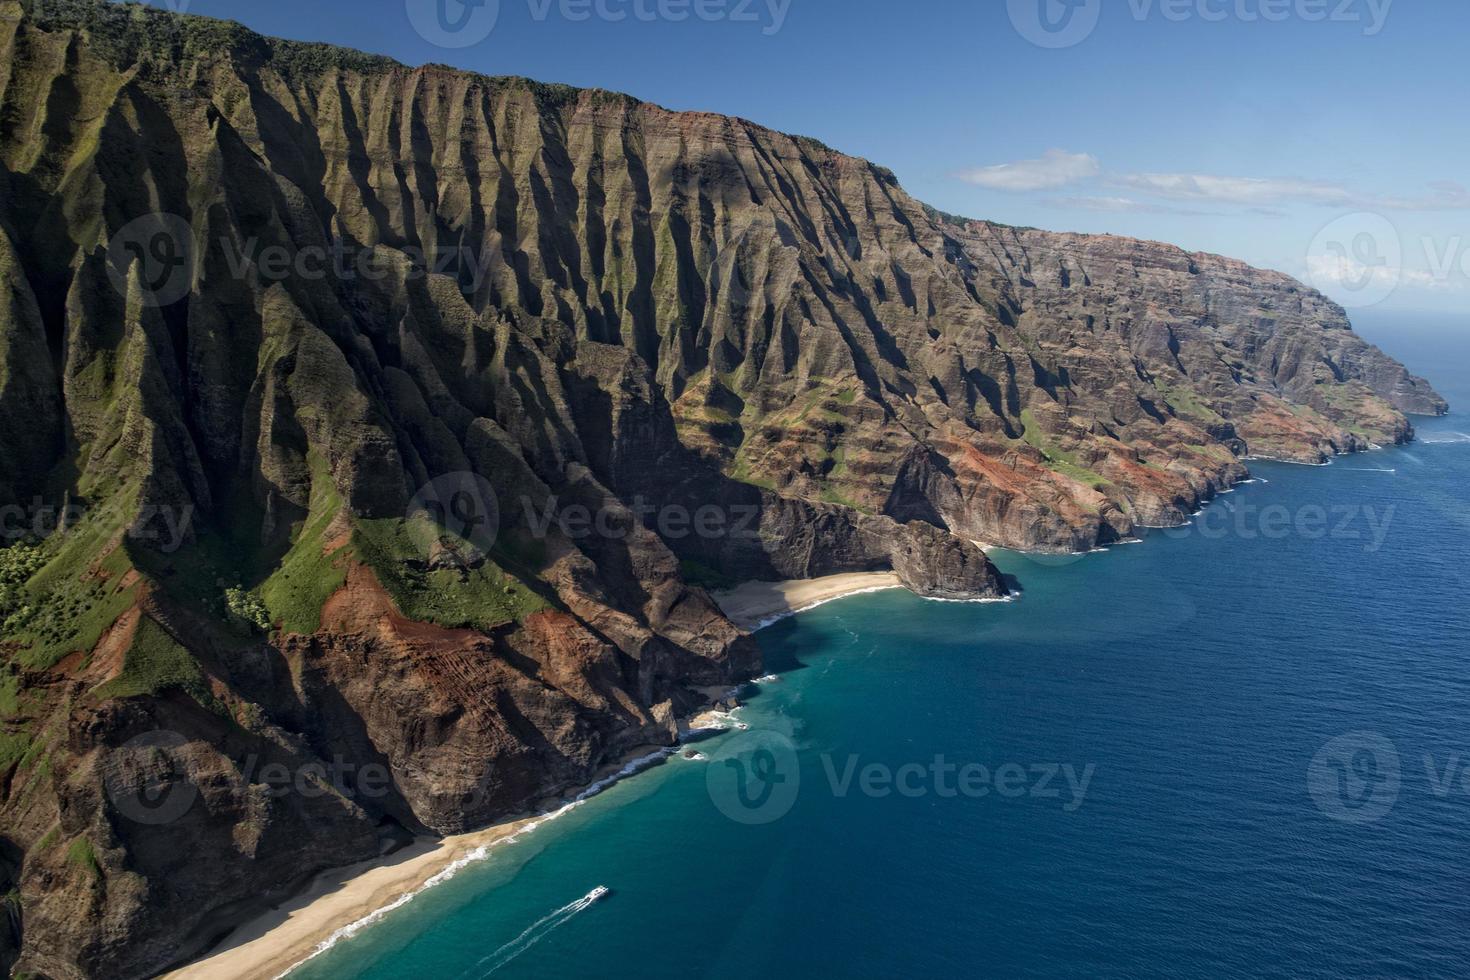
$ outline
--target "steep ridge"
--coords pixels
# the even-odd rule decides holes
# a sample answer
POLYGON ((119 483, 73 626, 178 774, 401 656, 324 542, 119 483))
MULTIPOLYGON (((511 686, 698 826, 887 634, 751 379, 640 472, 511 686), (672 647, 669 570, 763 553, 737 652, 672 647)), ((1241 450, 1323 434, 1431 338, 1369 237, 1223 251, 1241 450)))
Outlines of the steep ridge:
POLYGON ((85 0, 3 1, 0 27, 0 503, 66 514, 2 551, 0 886, 12 895, 0 963, 51 976, 143 976, 200 951, 233 921, 314 871, 370 856, 415 834, 463 831, 569 789, 637 746, 672 742, 678 716, 760 667, 755 643, 721 616, 705 586, 892 567, 915 592, 949 598, 999 597, 1008 588, 975 543, 1074 552, 1180 519, 1245 474, 1248 454, 1308 461, 1413 437, 1405 414, 1446 410, 1429 386, 1353 334, 1342 309, 1288 277, 1154 243, 1017 229, 943 216, 908 197, 886 169, 734 118, 668 111, 624 96, 396 63, 351 51, 262 38, 231 24, 85 0), (304 772, 317 792, 274 792, 263 771, 304 772))

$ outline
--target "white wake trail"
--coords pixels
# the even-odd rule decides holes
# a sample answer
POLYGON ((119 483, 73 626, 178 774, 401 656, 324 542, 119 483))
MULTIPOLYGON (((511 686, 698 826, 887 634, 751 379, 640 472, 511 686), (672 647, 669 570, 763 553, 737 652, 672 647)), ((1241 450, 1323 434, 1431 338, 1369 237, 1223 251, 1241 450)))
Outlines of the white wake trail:
POLYGON ((481 980, 489 977, 534 946, 556 929, 609 894, 609 889, 599 885, 585 896, 548 914, 531 925, 519 935, 483 958, 461 976, 467 977, 488 966, 480 976, 481 980))

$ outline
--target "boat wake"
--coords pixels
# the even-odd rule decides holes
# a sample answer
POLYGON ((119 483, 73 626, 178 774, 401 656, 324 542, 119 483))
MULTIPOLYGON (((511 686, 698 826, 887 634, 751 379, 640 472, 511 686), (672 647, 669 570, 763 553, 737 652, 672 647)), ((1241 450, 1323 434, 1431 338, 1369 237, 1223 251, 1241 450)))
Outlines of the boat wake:
POLYGON ((549 934, 610 894, 610 890, 604 886, 599 886, 583 897, 551 912, 531 925, 519 935, 482 959, 460 977, 476 976, 483 980, 491 976, 537 944, 549 934))

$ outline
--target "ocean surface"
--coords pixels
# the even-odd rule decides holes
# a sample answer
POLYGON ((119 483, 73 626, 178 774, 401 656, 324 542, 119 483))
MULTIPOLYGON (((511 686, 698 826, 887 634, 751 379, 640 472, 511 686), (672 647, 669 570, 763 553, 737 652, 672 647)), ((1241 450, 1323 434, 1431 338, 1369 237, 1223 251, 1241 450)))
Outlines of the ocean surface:
POLYGON ((777 624, 759 635, 773 676, 750 688, 737 728, 693 745, 703 759, 669 758, 467 868, 295 971, 293 980, 325 978, 975 976, 1464 976, 1470 959, 1470 320, 1378 317, 1358 317, 1363 332, 1439 385, 1456 414, 1420 423, 1420 443, 1314 467, 1254 463, 1259 481, 1218 499, 1188 531, 1150 531, 1143 542, 1076 559, 997 555, 1026 591, 1014 604, 936 604, 897 590, 846 598, 777 624))

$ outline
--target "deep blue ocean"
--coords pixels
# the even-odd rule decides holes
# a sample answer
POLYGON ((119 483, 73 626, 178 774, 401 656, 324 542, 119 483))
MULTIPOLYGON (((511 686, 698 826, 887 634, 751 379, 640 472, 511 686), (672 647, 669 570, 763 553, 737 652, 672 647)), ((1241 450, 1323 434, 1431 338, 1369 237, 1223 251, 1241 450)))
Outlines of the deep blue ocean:
POLYGON ((738 717, 747 726, 694 745, 705 759, 670 758, 466 869, 298 970, 292 978, 510 977, 1265 976, 1466 976, 1470 960, 1470 319, 1359 317, 1364 333, 1434 382, 1456 407, 1450 418, 1419 421, 1421 442, 1315 467, 1254 463, 1259 481, 1218 499, 1189 531, 1149 532, 1145 542, 1074 560, 995 556, 1025 587, 1020 602, 979 605, 926 602, 899 590, 847 598, 777 624, 759 635, 774 678, 757 685, 738 717))

